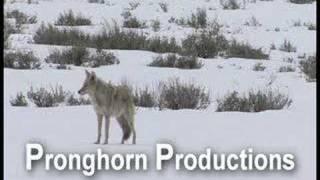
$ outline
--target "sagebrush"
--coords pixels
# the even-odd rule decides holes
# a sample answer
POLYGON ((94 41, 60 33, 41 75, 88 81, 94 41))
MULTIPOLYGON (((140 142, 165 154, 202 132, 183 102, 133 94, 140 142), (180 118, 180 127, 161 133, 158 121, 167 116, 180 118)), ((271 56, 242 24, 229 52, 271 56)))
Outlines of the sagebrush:
POLYGON ((309 81, 312 81, 316 79, 317 70, 316 57, 314 54, 313 56, 309 56, 305 59, 301 61, 300 62, 300 67, 302 72, 305 73, 308 78, 309 81))
POLYGON ((41 65, 40 59, 36 57, 33 53, 34 52, 24 52, 19 51, 15 52, 6 52, 4 53, 4 57, 3 64, 5 68, 20 69, 40 69, 41 65))
POLYGON ((225 111, 229 111, 252 112, 258 112, 268 110, 279 110, 289 106, 292 102, 292 101, 288 96, 287 94, 284 94, 278 91, 269 89, 265 89, 267 90, 262 90, 254 91, 252 90, 245 94, 241 95, 236 91, 234 91, 228 94, 221 98, 217 99, 217 109, 216 111, 220 112, 225 111))
POLYGON ((294 72, 295 70, 295 68, 289 65, 285 66, 281 66, 278 71, 279 72, 294 72))
POLYGON ((61 30, 51 25, 42 25, 36 32, 34 39, 35 43, 40 44, 53 44, 58 45, 81 46, 99 49, 119 49, 142 50, 146 50, 159 53, 177 53, 184 56, 194 56, 204 58, 213 58, 220 54, 226 53, 227 57, 234 57, 258 59, 268 59, 269 55, 264 53, 261 49, 252 48, 249 44, 240 43, 234 40, 228 41, 221 31, 221 25, 214 21, 206 28, 189 35, 184 39, 182 39, 181 46, 174 37, 169 38, 156 36, 154 37, 148 37, 143 33, 128 29, 124 30, 115 24, 115 25, 105 30, 101 33, 93 35, 90 35, 77 30, 61 30))
POLYGON ((140 89, 136 89, 133 95, 134 104, 137 106, 142 107, 154 107, 158 106, 158 101, 157 96, 154 90, 151 89, 147 87, 140 89))
POLYGON ((279 49, 280 50, 286 52, 296 52, 297 49, 296 48, 291 42, 285 39, 283 43, 283 45, 282 43, 279 49))
POLYGON ((151 27, 154 32, 158 32, 160 29, 160 21, 158 20, 155 20, 151 21, 151 27))
POLYGON ((123 27, 128 28, 146 28, 146 23, 142 21, 141 21, 136 17, 130 17, 132 16, 128 17, 127 19, 124 19, 123 23, 123 27))
POLYGON ((64 102, 66 98, 70 93, 70 92, 64 90, 62 86, 57 85, 57 86, 49 88, 51 89, 49 90, 45 89, 47 88, 41 87, 36 89, 33 87, 31 87, 29 91, 27 93, 27 97, 38 107, 51 107, 58 106, 59 104, 64 102))
POLYGON ((18 92, 14 99, 13 97, 10 101, 10 104, 13 106, 27 106, 28 104, 28 103, 25 96, 24 96, 22 92, 18 92))
POLYGON ((16 20, 16 24, 19 26, 23 24, 33 24, 37 23, 37 16, 29 16, 26 14, 18 10, 13 10, 6 13, 6 15, 7 18, 14 18, 16 20))
POLYGON ((154 58, 152 62, 148 65, 150 66, 159 67, 171 67, 183 69, 198 69, 202 67, 203 65, 198 59, 197 57, 193 56, 179 56, 175 54, 170 54, 163 56, 164 55, 160 55, 154 58))
POLYGON ((307 4, 315 2, 317 0, 289 0, 289 2, 297 4, 307 4))
POLYGON ((71 106, 87 105, 91 104, 91 103, 90 99, 82 97, 77 97, 73 94, 71 94, 66 100, 66 105, 71 106))
POLYGON ((9 47, 9 43, 8 41, 9 37, 11 34, 20 33, 20 31, 14 24, 10 22, 6 19, 4 19, 3 26, 4 30, 3 28, 4 45, 4 47, 5 49, 9 47))
POLYGON ((56 20, 55 25, 60 26, 78 26, 91 25, 91 20, 88 18, 87 18, 80 14, 76 15, 75 16, 72 10, 67 11, 69 12, 64 12, 64 13, 59 15, 58 19, 56 20))
POLYGON ((224 35, 222 34, 220 25, 216 23, 215 23, 210 26, 210 27, 205 29, 198 33, 194 33, 190 35, 188 35, 186 39, 182 40, 182 54, 187 55, 194 55, 198 57, 207 58, 212 58, 218 55, 218 53, 224 50, 228 47, 228 42, 224 35))
POLYGON ((268 59, 269 57, 269 55, 264 53, 261 48, 257 49, 253 48, 250 44, 246 43, 237 42, 236 40, 232 40, 229 44, 226 53, 227 57, 247 58, 252 59, 268 59))
POLYGON ((264 71, 266 68, 267 67, 262 65, 264 64, 260 63, 256 63, 253 68, 254 71, 264 71))
POLYGON ((220 0, 220 3, 223 8, 223 9, 227 9, 232 10, 239 9, 240 7, 240 5, 237 0, 220 0))
POLYGON ((55 50, 44 60, 48 63, 61 64, 72 64, 77 66, 81 66, 87 59, 89 56, 89 52, 85 47, 79 46, 74 46, 70 49, 64 50, 63 51, 55 50))
POLYGON ((176 24, 185 26, 189 26, 195 28, 206 28, 208 24, 207 19, 207 14, 205 9, 197 9, 196 13, 192 13, 190 18, 184 19, 186 18, 181 18, 177 20, 175 20, 176 24))
POLYGON ((117 64, 120 62, 119 61, 114 54, 110 52, 100 51, 96 51, 96 53, 90 55, 89 51, 85 47, 81 46, 74 46, 70 49, 67 49, 62 51, 56 50, 55 50, 44 60, 48 63, 52 63, 61 65, 72 64, 78 66, 94 67, 98 67, 104 65, 108 65, 117 64))
POLYGON ((210 104, 210 98, 209 94, 204 87, 193 85, 195 84, 189 83, 185 83, 176 78, 177 79, 171 79, 165 82, 160 82, 159 87, 159 106, 160 110, 163 109, 171 109, 175 110, 182 109, 203 109, 207 108, 210 104))
POLYGON ((164 13, 168 12, 168 4, 166 3, 160 2, 159 4, 160 8, 164 11, 162 12, 166 12, 164 13))
POLYGON ((106 30, 101 33, 96 35, 92 35, 86 34, 77 30, 61 30, 51 25, 42 25, 36 32, 34 39, 35 43, 40 44, 70 45, 82 46, 101 49, 124 49, 147 50, 160 53, 169 52, 177 52, 180 50, 180 46, 176 42, 175 38, 162 38, 158 37, 148 38, 141 33, 133 31, 125 31, 116 25, 107 30, 106 30))

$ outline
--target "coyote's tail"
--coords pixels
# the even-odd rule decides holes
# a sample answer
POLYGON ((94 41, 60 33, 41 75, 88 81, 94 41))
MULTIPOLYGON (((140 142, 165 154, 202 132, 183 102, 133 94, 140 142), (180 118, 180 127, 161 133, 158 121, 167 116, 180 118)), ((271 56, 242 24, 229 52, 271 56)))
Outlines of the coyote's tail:
POLYGON ((132 129, 131 131, 131 127, 129 123, 130 123, 126 118, 122 117, 118 119, 118 122, 123 132, 123 138, 121 139, 126 140, 130 137, 132 129))
POLYGON ((132 133, 133 133, 133 143, 135 143, 136 135, 134 124, 134 119, 135 109, 134 105, 132 101, 131 100, 128 104, 127 110, 126 111, 123 115, 118 118, 118 121, 123 132, 122 142, 123 142, 129 138, 132 133))

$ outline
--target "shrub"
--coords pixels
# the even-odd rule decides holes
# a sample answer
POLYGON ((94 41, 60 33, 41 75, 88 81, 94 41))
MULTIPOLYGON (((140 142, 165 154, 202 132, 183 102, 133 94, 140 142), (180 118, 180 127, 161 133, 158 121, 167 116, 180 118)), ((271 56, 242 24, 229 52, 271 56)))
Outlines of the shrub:
POLYGON ((248 44, 246 43, 240 43, 235 40, 232 40, 228 47, 227 52, 226 50, 227 57, 247 58, 252 59, 268 59, 269 57, 269 55, 262 52, 261 48, 257 49, 255 49, 248 44))
POLYGON ((45 60, 48 63, 52 63, 62 65, 68 64, 72 64, 72 62, 69 58, 72 56, 68 53, 70 51, 62 51, 62 52, 58 50, 54 50, 53 52, 49 54, 50 55, 46 57, 45 60))
POLYGON ((262 63, 256 63, 253 68, 254 71, 263 71, 266 69, 265 65, 264 67, 262 63))
POLYGON ((61 30, 61 31, 57 28, 51 25, 50 24, 46 26, 47 25, 42 24, 39 29, 35 32, 34 39, 35 43, 40 44, 45 44, 66 45, 80 45, 89 44, 90 42, 90 36, 81 32, 77 30, 61 30))
POLYGON ((33 16, 29 17, 29 18, 27 22, 27 23, 32 24, 36 24, 37 22, 37 16, 33 16))
POLYGON ((126 10, 122 12, 121 15, 124 19, 128 19, 129 18, 132 16, 131 12, 127 10, 126 10))
POLYGON ((231 9, 229 10, 239 9, 240 7, 239 2, 238 4, 237 0, 220 0, 220 4, 222 5, 223 9, 231 9))
POLYGON ((166 38, 155 37, 148 39, 145 35, 131 31, 123 31, 119 28, 115 26, 109 31, 107 31, 100 35, 93 37, 93 42, 94 40, 95 44, 100 44, 100 47, 102 47, 106 49, 130 49, 149 50, 155 52, 161 52, 159 53, 168 52, 174 52, 178 51, 179 47, 176 43, 175 39, 173 37, 169 40, 166 38))
POLYGON ((317 0, 289 0, 289 2, 297 4, 307 4, 315 2, 317 0))
POLYGON ((162 12, 168 12, 168 4, 166 3, 160 2, 159 4, 160 8, 164 11, 162 12))
POLYGON ((27 0, 27 3, 30 4, 39 4, 39 1, 37 0, 27 0))
POLYGON ((176 19, 172 17, 173 18, 169 19, 169 22, 174 22, 179 25, 184 26, 189 26, 195 28, 206 28, 207 26, 207 14, 205 9, 197 9, 197 10, 196 14, 192 13, 191 17, 187 19, 183 18, 183 17, 179 19, 176 19))
POLYGON ((98 67, 103 65, 107 65, 118 64, 120 63, 119 59, 112 53, 111 52, 97 51, 95 55, 92 55, 88 58, 86 60, 83 65, 85 66, 92 67, 98 67))
POLYGON ((20 91, 16 96, 15 98, 10 100, 10 104, 13 106, 27 106, 28 104, 26 100, 26 98, 20 91))
MULTIPOLYGON (((72 68, 64 64, 56 64, 58 65, 54 66, 56 69, 61 70, 69 70, 72 68)), ((50 67, 52 67, 51 65, 50 67)))
POLYGON ((84 47, 80 46, 73 46, 71 49, 65 50, 61 52, 57 50, 53 51, 45 60, 47 63, 62 64, 73 64, 77 66, 81 66, 87 59, 89 55, 89 54, 88 50, 84 47))
POLYGON ((65 50, 61 52, 57 50, 54 51, 44 60, 48 63, 52 63, 62 65, 68 64, 72 64, 77 66, 98 67, 102 65, 104 65, 119 64, 119 60, 115 57, 113 53, 109 53, 101 51, 96 51, 98 52, 94 55, 90 55, 89 51, 84 47, 80 46, 73 46, 71 49, 65 50))
POLYGON ((274 43, 273 42, 270 46, 270 50, 276 50, 276 47, 274 43))
POLYGON ((128 31, 121 30, 116 24, 108 30, 106 30, 99 34, 95 35, 91 35, 75 30, 59 30, 55 27, 51 25, 42 25, 35 34, 34 39, 35 43, 42 44, 69 45, 83 46, 100 49, 116 49, 147 50, 159 53, 177 53, 187 56, 191 55, 204 58, 210 58, 215 57, 219 53, 227 50, 231 57, 259 58, 261 59, 266 58, 269 56, 262 53, 261 49, 254 49, 250 46, 246 44, 240 44, 233 41, 230 46, 225 37, 221 32, 220 27, 222 26, 215 22, 208 28, 202 30, 198 33, 191 34, 187 38, 182 40, 182 46, 178 45, 175 38, 173 37, 169 39, 165 37, 161 38, 159 36, 148 38, 145 34, 130 30, 128 31))
POLYGON ((317 69, 316 64, 316 56, 314 55, 315 56, 310 56, 305 60, 300 61, 300 67, 303 73, 305 73, 307 76, 309 81, 312 81, 316 79, 316 73, 317 69))
POLYGON ((27 93, 28 98, 38 107, 51 107, 58 106, 59 104, 64 102, 66 98, 70 93, 71 92, 64 91, 62 87, 57 85, 55 88, 50 87, 52 88, 50 90, 46 90, 46 89, 42 87, 38 89, 34 90, 34 89, 32 86, 30 89, 27 93))
POLYGON ((67 52, 70 56, 70 60, 73 62, 69 64, 73 64, 77 66, 83 65, 82 64, 83 62, 87 60, 86 59, 89 53, 85 47, 79 46, 76 46, 72 47, 70 51, 67 51, 67 52))
POLYGON ((169 39, 157 37, 147 39, 147 37, 141 33, 138 33, 134 31, 123 31, 117 26, 113 27, 109 30, 97 35, 88 35, 76 30, 63 30, 61 31, 51 25, 46 26, 42 25, 37 31, 34 37, 35 43, 42 44, 68 45, 78 45, 89 47, 101 49, 129 49, 148 50, 161 53, 166 52, 178 52, 180 48, 177 44, 174 38, 169 39))
POLYGON ((79 14, 76 17, 71 9, 69 11, 59 15, 59 16, 56 22, 55 21, 55 25, 62 26, 76 26, 91 25, 91 20, 79 14))
POLYGON ((3 31, 4 35, 3 34, 4 40, 4 47, 7 48, 8 48, 9 44, 8 39, 10 35, 10 34, 19 33, 20 31, 6 19, 4 19, 4 24, 3 22, 4 27, 3 31))
POLYGON ((187 55, 194 55, 198 57, 206 58, 210 58, 214 57, 220 52, 226 49, 228 45, 228 42, 221 32, 220 28, 222 27, 218 24, 213 24, 210 28, 206 29, 205 29, 199 33, 195 33, 188 36, 186 39, 182 40, 182 54, 187 55))
POLYGON ((305 25, 308 29, 309 30, 314 30, 315 32, 316 28, 316 24, 310 23, 304 23, 304 27, 305 25))
POLYGON ((104 4, 104 0, 88 0, 89 3, 99 3, 104 4))
POLYGON ((283 43, 280 47, 279 50, 287 52, 296 52, 296 47, 293 46, 291 42, 285 39, 283 43))
POLYGON ((145 50, 149 50, 155 52, 161 53, 170 52, 174 53, 179 52, 181 48, 177 43, 175 38, 173 37, 169 39, 165 38, 155 37, 152 38, 147 40, 147 45, 145 49, 145 50))
POLYGON ((81 97, 77 98, 74 94, 72 94, 67 98, 66 105, 71 106, 87 105, 91 104, 91 101, 89 99, 81 97))
MULTIPOLYGON (((42 87, 35 90, 32 86, 30 89, 27 93, 28 98, 38 107, 54 107, 64 103, 68 106, 85 105, 91 104, 91 101, 87 98, 81 97, 77 97, 69 91, 67 91, 63 90, 62 86, 57 85, 54 89, 52 86, 50 90, 46 90, 48 89, 42 87)), ((23 93, 19 92, 20 93, 17 93, 16 97, 10 100, 11 105, 14 106, 28 106, 28 103, 25 96, 24 97, 23 93)))
POLYGON ((5 68, 22 69, 40 69, 41 64, 39 59, 37 57, 36 58, 32 52, 24 53, 19 51, 17 52, 12 52, 4 53, 4 61, 3 63, 5 68))
POLYGON ((312 24, 308 25, 308 30, 314 30, 315 32, 316 28, 316 25, 315 24, 312 24))
POLYGON ((206 28, 207 26, 207 14, 205 9, 197 9, 197 10, 196 14, 192 14, 191 19, 188 19, 188 20, 187 24, 192 27, 197 28, 206 28))
POLYGON ((223 66, 221 65, 217 65, 218 70, 219 69, 223 69, 223 66))
POLYGON ((134 103, 136 106, 145 107, 156 107, 158 104, 155 93, 154 91, 149 90, 149 88, 145 87, 147 88, 141 89, 136 89, 136 90, 133 97, 134 103))
POLYGON ((198 69, 202 67, 204 65, 200 62, 199 62, 198 58, 194 56, 178 56, 175 54, 170 54, 166 56, 164 56, 160 55, 154 58, 154 59, 149 65, 149 66, 160 67, 173 67, 183 69, 198 69))
POLYGON ((4 37, 9 36, 7 35, 17 33, 20 31, 6 19, 4 21, 4 37))
POLYGON ((301 20, 297 20, 293 22, 293 26, 295 27, 299 27, 303 24, 301 24, 301 20))
POLYGON ((123 31, 117 26, 112 27, 109 31, 105 31, 102 33, 98 35, 94 36, 92 36, 92 43, 100 49, 143 49, 145 44, 147 40, 145 36, 141 33, 137 33, 133 31, 123 31))
POLYGON ((288 96, 279 92, 271 90, 259 90, 257 91, 251 91, 246 95, 244 95, 240 96, 238 92, 235 91, 226 95, 225 97, 216 100, 218 105, 217 108, 217 112, 228 111, 253 112, 258 112, 268 110, 278 110, 290 105, 292 101, 288 96))
POLYGON ((178 58, 178 56, 174 54, 170 54, 166 56, 164 56, 160 55, 154 58, 152 62, 148 65, 150 66, 157 67, 175 67, 176 62, 178 58))
POLYGON ((249 26, 258 27, 256 26, 261 26, 261 25, 257 19, 255 19, 257 18, 253 16, 248 20, 246 21, 244 25, 249 26))
POLYGON ((127 81, 123 81, 120 86, 126 88, 130 91, 136 106, 145 107, 159 107, 160 110, 165 109, 171 109, 175 110, 180 109, 203 109, 208 107, 210 103, 209 93, 202 87, 194 85, 190 83, 181 83, 178 78, 168 80, 167 82, 162 81, 156 89, 151 89, 147 87, 143 88, 138 88, 134 91, 131 85, 127 81))
POLYGON ((130 10, 134 10, 141 4, 138 2, 131 1, 133 2, 129 2, 130 10))
POLYGON ((177 20, 173 17, 171 17, 168 19, 168 23, 175 23, 176 21, 177 20))
POLYGON ((172 17, 167 21, 170 23, 174 22, 175 23, 178 25, 183 26, 187 26, 188 24, 187 25, 187 20, 183 17, 179 19, 177 19, 173 17, 172 17))
POLYGON ((281 66, 278 71, 279 72, 294 72, 295 70, 295 68, 291 66, 281 66))
POLYGON ((284 57, 282 61, 285 62, 289 63, 293 63, 294 60, 293 57, 284 57))
POLYGON ((173 79, 166 82, 160 82, 159 87, 160 91, 159 100, 159 108, 162 109, 166 108, 175 110, 182 109, 203 109, 208 107, 210 103, 209 93, 202 87, 196 86, 190 83, 183 83, 178 80, 180 79, 173 79))
POLYGON ((146 26, 145 22, 143 22, 139 21, 136 17, 128 17, 128 18, 124 20, 123 25, 123 27, 130 28, 145 28, 146 26))
POLYGON ((37 23, 37 17, 35 16, 29 16, 22 12, 18 10, 12 10, 14 11, 7 12, 6 17, 9 18, 14 18, 16 20, 16 24, 20 26, 20 25, 25 24, 33 24, 37 23))
POLYGON ((158 20, 153 20, 152 22, 151 20, 151 25, 152 29, 154 32, 158 32, 160 29, 160 21, 158 20))

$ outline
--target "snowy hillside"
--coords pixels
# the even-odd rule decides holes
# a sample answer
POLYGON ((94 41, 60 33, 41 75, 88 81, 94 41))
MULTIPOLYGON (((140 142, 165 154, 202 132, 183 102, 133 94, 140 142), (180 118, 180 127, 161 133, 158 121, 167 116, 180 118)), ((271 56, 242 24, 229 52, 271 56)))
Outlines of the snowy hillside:
MULTIPOLYGON (((26 172, 25 167, 25 144, 29 142, 41 142, 52 152, 93 152, 98 146, 109 152, 146 152, 153 156, 155 144, 159 142, 172 142, 179 150, 201 152, 208 146, 219 152, 230 152, 249 147, 261 152, 291 152, 297 157, 297 167, 294 172, 286 173, 279 172, 249 173, 244 172, 222 173, 179 172, 172 169, 160 173, 151 168, 146 172, 100 172, 93 178, 100 179, 116 178, 131 179, 208 179, 216 178, 229 180, 260 179, 276 180, 293 179, 297 180, 316 179, 316 83, 304 72, 301 62, 316 54, 316 2, 301 4, 292 3, 287 0, 237 0, 239 7, 235 9, 224 8, 222 3, 229 0, 105 0, 101 3, 90 3, 86 0, 7 0, 4 5, 5 13, 17 10, 30 17, 36 17, 37 20, 27 19, 28 23, 20 23, 13 15, 4 17, 13 28, 7 39, 5 52, 32 52, 39 61, 37 68, 16 68, 20 62, 7 62, 8 66, 4 68, 4 91, 5 179, 11 180, 34 179, 86 179, 78 172, 67 172, 45 171, 40 164, 33 172, 26 172), (122 133, 116 121, 111 121, 110 145, 93 145, 96 135, 96 116, 91 105, 68 106, 64 103, 51 107, 39 107, 27 96, 31 88, 48 88, 60 85, 66 90, 76 95, 85 78, 85 69, 92 71, 103 80, 118 84, 126 81, 135 89, 148 87, 157 91, 159 82, 165 82, 173 78, 178 78, 183 82, 192 83, 196 86, 204 87, 210 96, 210 103, 207 108, 173 110, 169 108, 161 110, 157 107, 137 107, 136 116, 137 145, 119 145, 122 133), (193 27, 187 20, 201 10, 205 11, 208 24, 215 22, 219 24, 221 33, 228 42, 237 41, 248 45, 258 53, 267 54, 268 58, 249 58, 231 55, 230 49, 224 49, 213 56, 198 56, 200 67, 192 69, 165 67, 155 67, 149 66, 160 53, 166 55, 170 52, 144 47, 140 48, 104 48, 107 43, 102 45, 102 51, 112 54, 121 63, 88 67, 85 63, 80 65, 69 64, 63 69, 57 69, 56 63, 48 62, 48 58, 53 52, 71 49, 68 38, 52 43, 40 43, 35 38, 42 26, 50 24, 61 31, 78 30, 93 37, 102 33, 116 23, 124 31, 133 31, 147 39, 142 44, 149 43, 149 39, 157 37, 170 39, 175 38, 178 47, 184 47, 183 41, 192 34, 201 33, 203 29, 210 28, 209 24, 204 28, 193 27), (288 105, 278 110, 269 109, 259 112, 217 112, 219 100, 234 91, 242 94, 266 88, 285 94, 292 100, 288 105), (66 13, 70 10, 76 15, 90 19, 91 23, 79 26, 57 25, 57 20, 62 13, 66 13), (124 27, 127 12, 130 18, 134 17, 144 25, 137 28, 124 27), (22 107, 12 106, 12 100, 21 92, 25 97, 27 105, 22 107)), ((98 52, 91 43, 87 48, 90 55, 98 52)), ((176 54, 185 53, 182 49, 176 54)))

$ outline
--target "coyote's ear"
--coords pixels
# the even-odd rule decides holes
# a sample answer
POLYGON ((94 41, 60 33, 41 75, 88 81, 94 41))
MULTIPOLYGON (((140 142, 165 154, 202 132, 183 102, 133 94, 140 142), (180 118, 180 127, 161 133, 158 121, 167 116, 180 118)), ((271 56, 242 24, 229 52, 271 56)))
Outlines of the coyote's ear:
POLYGON ((90 72, 86 70, 85 69, 86 76, 89 77, 90 76, 90 72))

